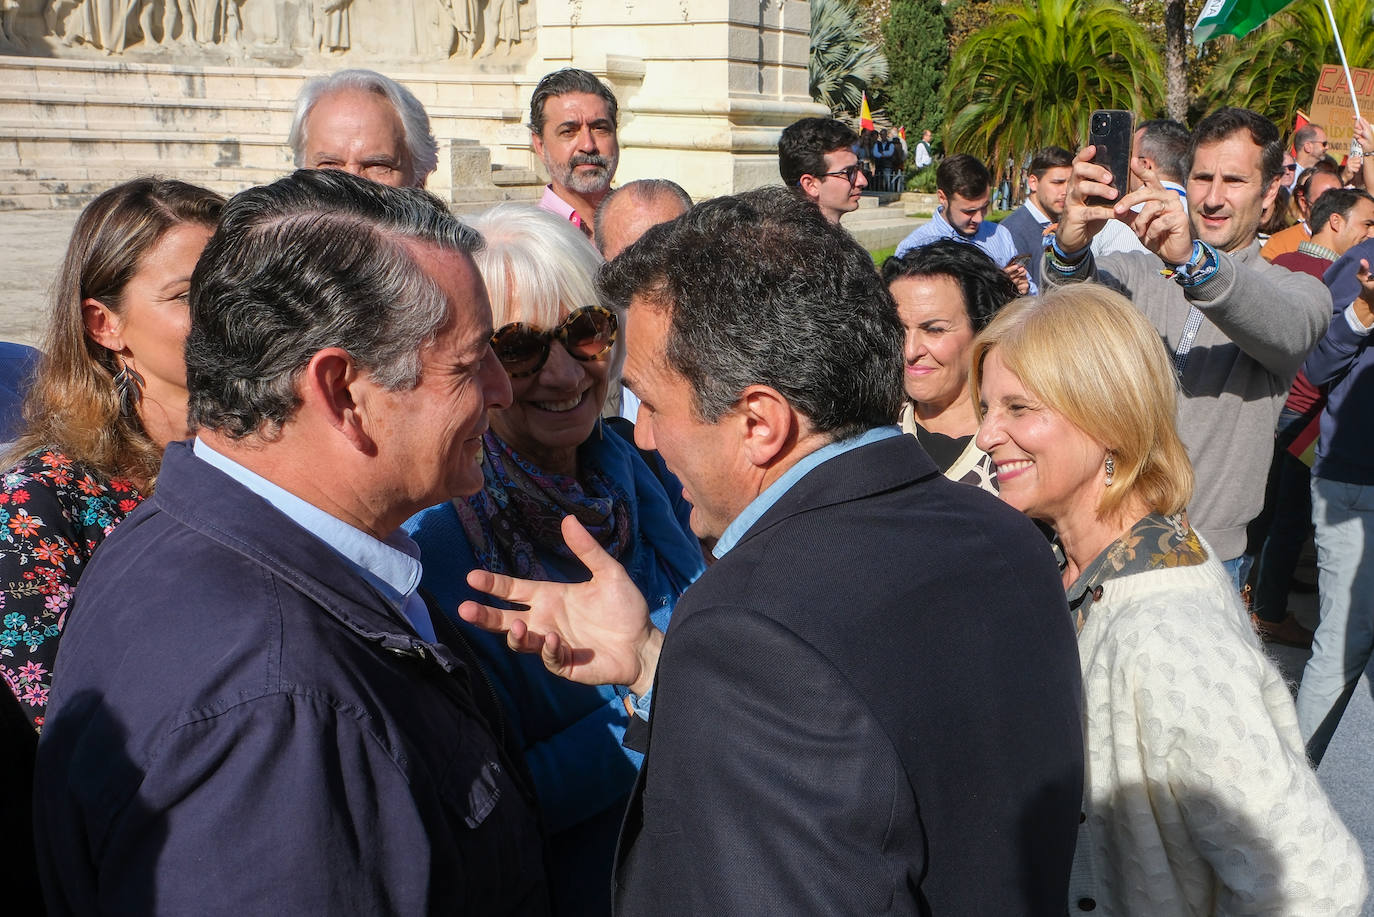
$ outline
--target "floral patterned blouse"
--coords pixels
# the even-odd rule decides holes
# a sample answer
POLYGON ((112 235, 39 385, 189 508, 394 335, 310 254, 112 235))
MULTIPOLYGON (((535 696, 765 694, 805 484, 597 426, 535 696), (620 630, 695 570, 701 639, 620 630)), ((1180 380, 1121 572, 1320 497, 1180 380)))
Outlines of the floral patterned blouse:
POLYGON ((36 727, 41 730, 51 684, 51 675, 59 637, 76 584, 95 549, 123 518, 144 499, 130 481, 119 478, 106 480, 51 447, 36 450, 0 476, 0 674, 36 727))
POLYGON ((1201 565, 1209 557, 1196 533, 1191 529, 1185 514, 1170 516, 1152 513, 1138 520, 1132 528, 1101 552, 1080 574, 1077 580, 1066 590, 1070 609, 1074 613, 1076 630, 1082 631, 1092 605, 1102 595, 1101 584, 1113 578, 1163 568, 1201 565))

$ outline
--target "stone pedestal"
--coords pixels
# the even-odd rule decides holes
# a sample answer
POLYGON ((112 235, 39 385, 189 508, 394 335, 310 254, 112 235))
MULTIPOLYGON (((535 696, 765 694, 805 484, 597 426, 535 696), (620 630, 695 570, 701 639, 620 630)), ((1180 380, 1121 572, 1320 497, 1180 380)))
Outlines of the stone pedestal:
POLYGON ((428 108, 442 152, 429 188, 464 205, 536 196, 545 176, 529 147, 528 100, 540 76, 562 66, 582 67, 609 81, 621 104, 619 183, 643 177, 671 177, 698 199, 778 181, 775 144, 783 127, 800 117, 826 112, 807 98, 809 6, 800 0, 431 0, 357 4, 347 0, 48 0, 22 3, 0 28, 0 210, 80 205, 103 188, 147 171, 179 177, 229 192, 273 178, 292 167, 285 145, 295 95, 306 78, 344 67, 369 67, 405 83, 428 108))

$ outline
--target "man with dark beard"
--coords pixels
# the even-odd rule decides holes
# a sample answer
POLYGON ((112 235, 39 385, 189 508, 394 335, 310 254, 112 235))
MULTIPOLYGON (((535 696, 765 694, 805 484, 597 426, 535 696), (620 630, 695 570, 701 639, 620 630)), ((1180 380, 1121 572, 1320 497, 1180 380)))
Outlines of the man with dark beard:
POLYGON ((584 70, 566 68, 547 75, 539 82, 531 98, 529 123, 532 149, 544 163, 551 180, 540 202, 542 208, 566 218, 590 237, 593 231, 596 210, 607 195, 618 164, 617 118, 618 105, 614 94, 592 74, 584 70))

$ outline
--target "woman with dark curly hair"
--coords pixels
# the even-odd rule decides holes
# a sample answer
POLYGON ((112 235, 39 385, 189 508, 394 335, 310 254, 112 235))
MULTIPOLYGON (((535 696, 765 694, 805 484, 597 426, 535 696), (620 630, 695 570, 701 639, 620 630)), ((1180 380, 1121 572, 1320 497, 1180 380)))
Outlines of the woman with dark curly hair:
POLYGON ((996 478, 990 461, 973 442, 979 424, 967 385, 970 349, 975 336, 1006 303, 1018 296, 1014 284, 987 255, 972 245, 954 240, 940 240, 886 260, 881 273, 895 302, 906 333, 904 348, 904 386, 907 397, 901 415, 902 431, 915 436, 946 476, 996 493, 996 478))

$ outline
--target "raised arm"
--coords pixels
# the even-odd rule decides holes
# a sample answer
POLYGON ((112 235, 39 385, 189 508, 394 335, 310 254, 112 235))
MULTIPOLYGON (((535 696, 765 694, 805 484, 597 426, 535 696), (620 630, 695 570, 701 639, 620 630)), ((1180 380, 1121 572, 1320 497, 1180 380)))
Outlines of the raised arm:
MULTIPOLYGON (((1328 330, 1308 357, 1305 368, 1309 380, 1315 385, 1324 385, 1338 381, 1348 373, 1360 351, 1369 343, 1370 338, 1367 332, 1362 334, 1354 330, 1343 310, 1334 317, 1328 330)), ((1349 307, 1357 321, 1367 328, 1374 324, 1374 278, 1371 274, 1368 261, 1362 259, 1356 276, 1360 286, 1360 294, 1349 307)))

